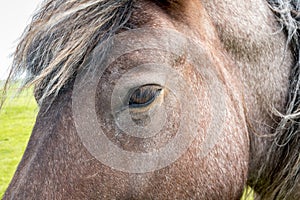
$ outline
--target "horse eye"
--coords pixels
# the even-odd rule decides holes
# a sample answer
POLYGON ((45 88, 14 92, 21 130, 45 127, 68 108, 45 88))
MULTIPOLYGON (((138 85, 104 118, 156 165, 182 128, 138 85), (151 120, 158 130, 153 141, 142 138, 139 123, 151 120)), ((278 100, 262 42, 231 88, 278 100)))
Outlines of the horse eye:
POLYGON ((135 90, 131 95, 129 101, 129 108, 143 108, 148 106, 152 103, 153 103, 157 96, 159 96, 160 92, 161 92, 162 88, 156 85, 145 85, 147 86, 143 86, 135 90))

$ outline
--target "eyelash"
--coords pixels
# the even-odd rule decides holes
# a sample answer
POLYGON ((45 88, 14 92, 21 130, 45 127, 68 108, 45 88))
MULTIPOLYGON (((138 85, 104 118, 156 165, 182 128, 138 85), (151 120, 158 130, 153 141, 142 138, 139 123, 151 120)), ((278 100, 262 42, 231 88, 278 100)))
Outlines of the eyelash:
POLYGON ((143 86, 135 90, 130 96, 129 101, 128 99, 129 108, 143 108, 148 106, 152 103, 153 103, 156 98, 160 94, 162 89, 160 88, 155 88, 155 86, 147 85, 149 86, 143 86))

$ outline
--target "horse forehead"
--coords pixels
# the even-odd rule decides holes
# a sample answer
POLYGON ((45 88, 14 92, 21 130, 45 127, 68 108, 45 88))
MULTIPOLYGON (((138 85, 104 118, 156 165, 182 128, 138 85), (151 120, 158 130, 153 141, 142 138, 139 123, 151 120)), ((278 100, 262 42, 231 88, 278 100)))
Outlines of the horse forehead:
POLYGON ((254 52, 258 52, 263 49, 265 51, 265 47, 272 47, 272 43, 276 43, 278 41, 272 40, 274 33, 278 32, 280 28, 266 0, 250 0, 252 1, 225 0, 221 1, 217 0, 203 0, 201 1, 217 30, 219 37, 224 44, 225 48, 230 51, 239 51, 245 54, 254 52))
POLYGON ((200 1, 189 0, 185 1, 177 1, 180 2, 185 2, 174 6, 171 4, 165 4, 160 2, 170 2, 168 1, 150 1, 146 0, 144 1, 136 1, 130 18, 127 24, 134 28, 155 28, 172 29, 182 33, 187 36, 199 39, 203 42, 205 42, 209 47, 208 43, 212 43, 216 44, 217 36, 215 28, 200 1))
POLYGON ((155 2, 165 2, 163 1, 140 1, 136 3, 138 5, 133 13, 131 20, 137 23, 141 26, 162 27, 166 27, 178 29, 181 32, 185 32, 189 35, 189 30, 199 33, 206 40, 210 40, 212 41, 218 38, 225 44, 224 47, 228 50, 232 49, 239 50, 244 53, 257 52, 259 48, 270 46, 265 44, 277 41, 269 41, 271 35, 277 32, 280 28, 266 0, 253 0, 249 1, 227 0, 222 1, 218 0, 204 0, 200 1, 196 0, 188 0, 183 3, 175 6, 170 3, 167 7, 155 2), (246 48, 248 51, 244 52, 246 48), (181 9, 177 8, 181 6, 181 9))
POLYGON ((271 10, 267 1, 265 0, 237 1, 239 0, 222 0, 224 1, 216 0, 202 0, 201 2, 207 12, 212 19, 215 23, 217 25, 224 27, 229 27, 233 28, 233 31, 238 28, 241 32, 246 32, 251 33, 251 27, 256 27, 267 28, 263 26, 270 26, 270 18, 274 18, 271 10))

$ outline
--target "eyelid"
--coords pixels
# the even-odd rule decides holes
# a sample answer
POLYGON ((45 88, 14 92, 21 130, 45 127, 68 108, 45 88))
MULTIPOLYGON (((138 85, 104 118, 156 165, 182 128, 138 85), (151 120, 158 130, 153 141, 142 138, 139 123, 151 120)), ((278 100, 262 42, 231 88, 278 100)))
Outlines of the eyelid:
POLYGON ((133 90, 134 91, 130 93, 127 103, 128 101, 129 108, 134 109, 140 108, 144 108, 152 104, 155 100, 161 93, 162 89, 162 87, 157 85, 145 85, 143 86, 142 86, 133 90), (143 101, 140 103, 131 102, 132 98, 134 98, 135 93, 138 93, 136 98, 145 99, 145 101, 146 102, 142 103, 143 101), (146 88, 147 87, 149 88, 146 88))
POLYGON ((153 103, 155 100, 157 96, 159 96, 162 90, 163 89, 157 89, 154 93, 152 97, 144 103, 136 104, 138 103, 134 104, 135 103, 131 104, 129 100, 129 108, 135 108, 146 107, 153 103))

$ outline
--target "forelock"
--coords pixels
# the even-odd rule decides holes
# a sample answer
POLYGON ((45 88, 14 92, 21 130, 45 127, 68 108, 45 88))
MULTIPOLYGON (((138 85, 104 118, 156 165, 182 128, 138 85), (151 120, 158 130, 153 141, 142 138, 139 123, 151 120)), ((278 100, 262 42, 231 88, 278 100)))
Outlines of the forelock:
POLYGON ((35 85, 37 96, 40 103, 50 95, 56 96, 62 87, 71 79, 75 76, 77 70, 83 67, 82 63, 85 61, 95 46, 109 38, 119 29, 124 25, 130 16, 132 4, 132 0, 87 0, 83 1, 67 0, 49 0, 43 3, 24 33, 14 55, 14 60, 9 79, 9 81, 19 76, 21 73, 26 72, 26 77, 24 85, 35 85))

